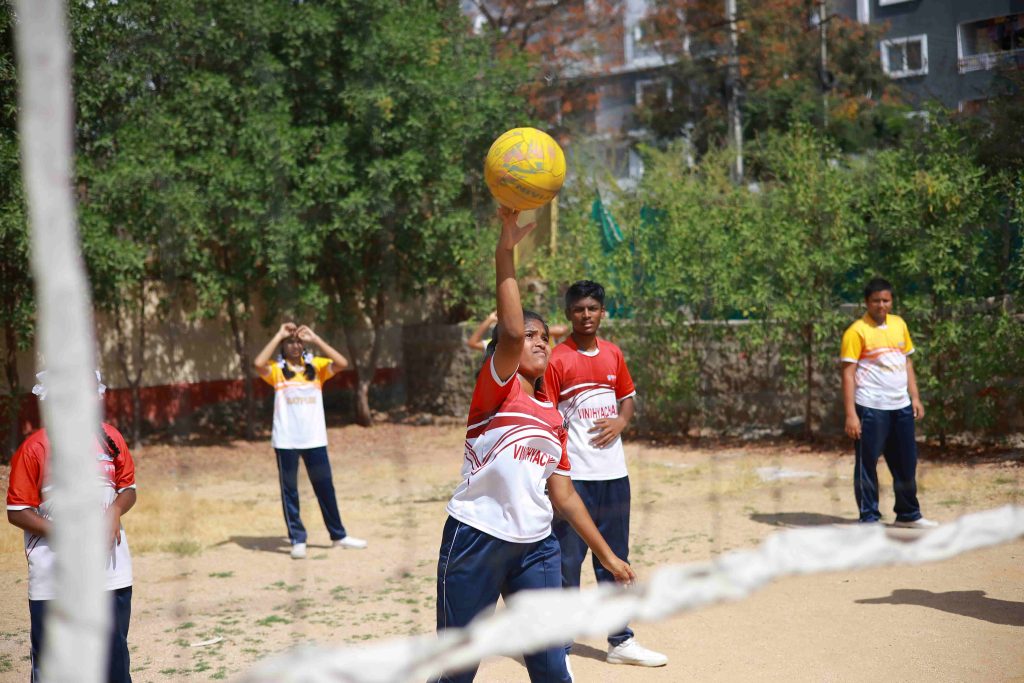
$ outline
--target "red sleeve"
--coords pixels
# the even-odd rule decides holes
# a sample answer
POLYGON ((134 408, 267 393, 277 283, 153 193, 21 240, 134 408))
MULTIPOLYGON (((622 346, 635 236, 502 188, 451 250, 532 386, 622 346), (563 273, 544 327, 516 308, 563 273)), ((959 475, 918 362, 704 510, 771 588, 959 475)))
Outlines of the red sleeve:
POLYGON ((617 400, 622 400, 636 393, 635 387, 627 366, 625 362, 624 357, 620 350, 618 356, 618 368, 616 374, 616 396, 617 400))
POLYGON ((554 405, 557 408, 561 391, 562 381, 562 365, 553 357, 549 363, 545 373, 544 381, 543 385, 545 394, 554 405))
POLYGON ((569 457, 567 452, 568 432, 565 428, 560 426, 558 429, 558 433, 561 445, 561 457, 555 471, 563 472, 567 472, 571 471, 571 466, 569 457))
POLYGON ((44 475, 44 462, 46 455, 46 447, 42 440, 33 435, 23 442, 12 458, 7 496, 7 508, 37 508, 42 504, 41 493, 44 475))
POLYGON ((111 425, 103 423, 103 428, 106 434, 113 440, 119 451, 114 460, 114 472, 113 483, 115 490, 119 492, 135 485, 135 473, 134 462, 123 435, 111 425))
POLYGON ((501 406, 517 382, 518 372, 513 373, 503 384, 499 380, 493 365, 493 355, 485 361, 478 375, 472 398, 468 425, 473 425, 491 415, 501 406))

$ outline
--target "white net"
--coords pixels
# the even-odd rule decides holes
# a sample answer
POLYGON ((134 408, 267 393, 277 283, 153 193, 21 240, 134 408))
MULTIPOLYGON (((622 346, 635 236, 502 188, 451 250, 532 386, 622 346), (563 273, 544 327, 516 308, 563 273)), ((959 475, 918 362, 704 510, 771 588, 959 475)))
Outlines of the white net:
POLYGON ((601 635, 618 629, 631 620, 657 621, 677 613, 721 601, 739 599, 780 577, 944 560, 961 553, 1006 542, 1024 536, 1024 506, 1010 505, 968 515, 927 533, 902 533, 877 525, 852 525, 786 530, 770 536, 756 549, 727 552, 712 562, 662 567, 654 572, 647 584, 625 590, 605 585, 585 591, 535 591, 513 595, 504 611, 457 631, 393 641, 365 647, 333 649, 303 648, 257 667, 242 679, 250 683, 277 681, 372 683, 419 681, 444 670, 458 670, 491 655, 516 655, 571 641, 580 636, 601 635))

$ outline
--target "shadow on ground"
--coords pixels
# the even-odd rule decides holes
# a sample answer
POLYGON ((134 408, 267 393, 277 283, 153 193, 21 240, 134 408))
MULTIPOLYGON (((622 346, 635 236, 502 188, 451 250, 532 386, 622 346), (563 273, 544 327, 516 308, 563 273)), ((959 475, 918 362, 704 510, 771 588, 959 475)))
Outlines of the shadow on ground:
POLYGON ((235 544, 247 550, 251 550, 278 553, 289 553, 291 546, 285 539, 279 536, 230 536, 228 540, 215 544, 215 547, 230 544, 235 544))
POLYGON ((918 605, 997 624, 1024 627, 1024 603, 988 598, 983 590, 954 591, 939 593, 916 589, 896 589, 887 597, 856 600, 858 604, 918 605))
POLYGON ((750 515, 750 520, 772 526, 785 528, 798 527, 810 527, 837 524, 854 524, 857 520, 825 514, 812 512, 782 512, 778 513, 755 513, 750 515))
POLYGON ((605 662, 607 653, 603 650, 586 645, 587 644, 574 643, 571 650, 571 655, 578 657, 596 660, 596 661, 605 662))

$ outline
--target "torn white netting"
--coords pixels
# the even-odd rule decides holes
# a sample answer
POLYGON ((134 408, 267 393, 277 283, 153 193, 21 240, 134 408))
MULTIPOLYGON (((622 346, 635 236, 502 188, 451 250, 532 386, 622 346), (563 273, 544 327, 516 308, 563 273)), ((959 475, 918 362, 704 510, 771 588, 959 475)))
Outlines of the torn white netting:
POLYGON ((710 562, 668 566, 656 570, 647 582, 628 590, 606 585, 583 591, 529 591, 512 596, 505 609, 462 629, 404 639, 384 641, 375 645, 334 649, 305 647, 260 664, 241 679, 248 682, 400 683, 425 680, 443 670, 459 670, 485 657, 497 655, 513 656, 564 643, 582 636, 602 636, 632 621, 657 621, 686 610, 721 601, 741 599, 777 577, 939 561, 967 551, 1003 543, 1024 536, 1024 506, 1007 506, 964 516, 918 536, 899 534, 880 525, 846 525, 787 530, 771 535, 757 549, 728 552, 710 562))

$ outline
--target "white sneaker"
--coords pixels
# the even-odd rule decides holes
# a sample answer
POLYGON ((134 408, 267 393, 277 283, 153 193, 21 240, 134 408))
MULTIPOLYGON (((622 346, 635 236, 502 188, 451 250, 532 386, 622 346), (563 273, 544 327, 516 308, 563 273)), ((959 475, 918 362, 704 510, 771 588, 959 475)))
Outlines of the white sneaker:
POLYGON ((368 544, 366 540, 365 540, 350 536, 346 536, 333 542, 333 547, 340 547, 344 549, 362 549, 366 548, 368 544))
POLYGON ((624 664, 651 667, 659 667, 667 664, 668 660, 666 655, 647 649, 638 644, 634 637, 616 646, 609 646, 606 662, 613 664, 624 664))
POLYGON ((290 554, 292 559, 303 559, 307 557, 306 544, 304 543, 296 543, 292 545, 290 554))
POLYGON ((938 527, 940 523, 922 517, 913 521, 895 521, 893 527, 905 528, 928 529, 938 527))
POLYGON ((569 654, 566 652, 565 661, 566 669, 568 673, 570 681, 574 682, 575 680, 574 676, 570 662, 569 654))

